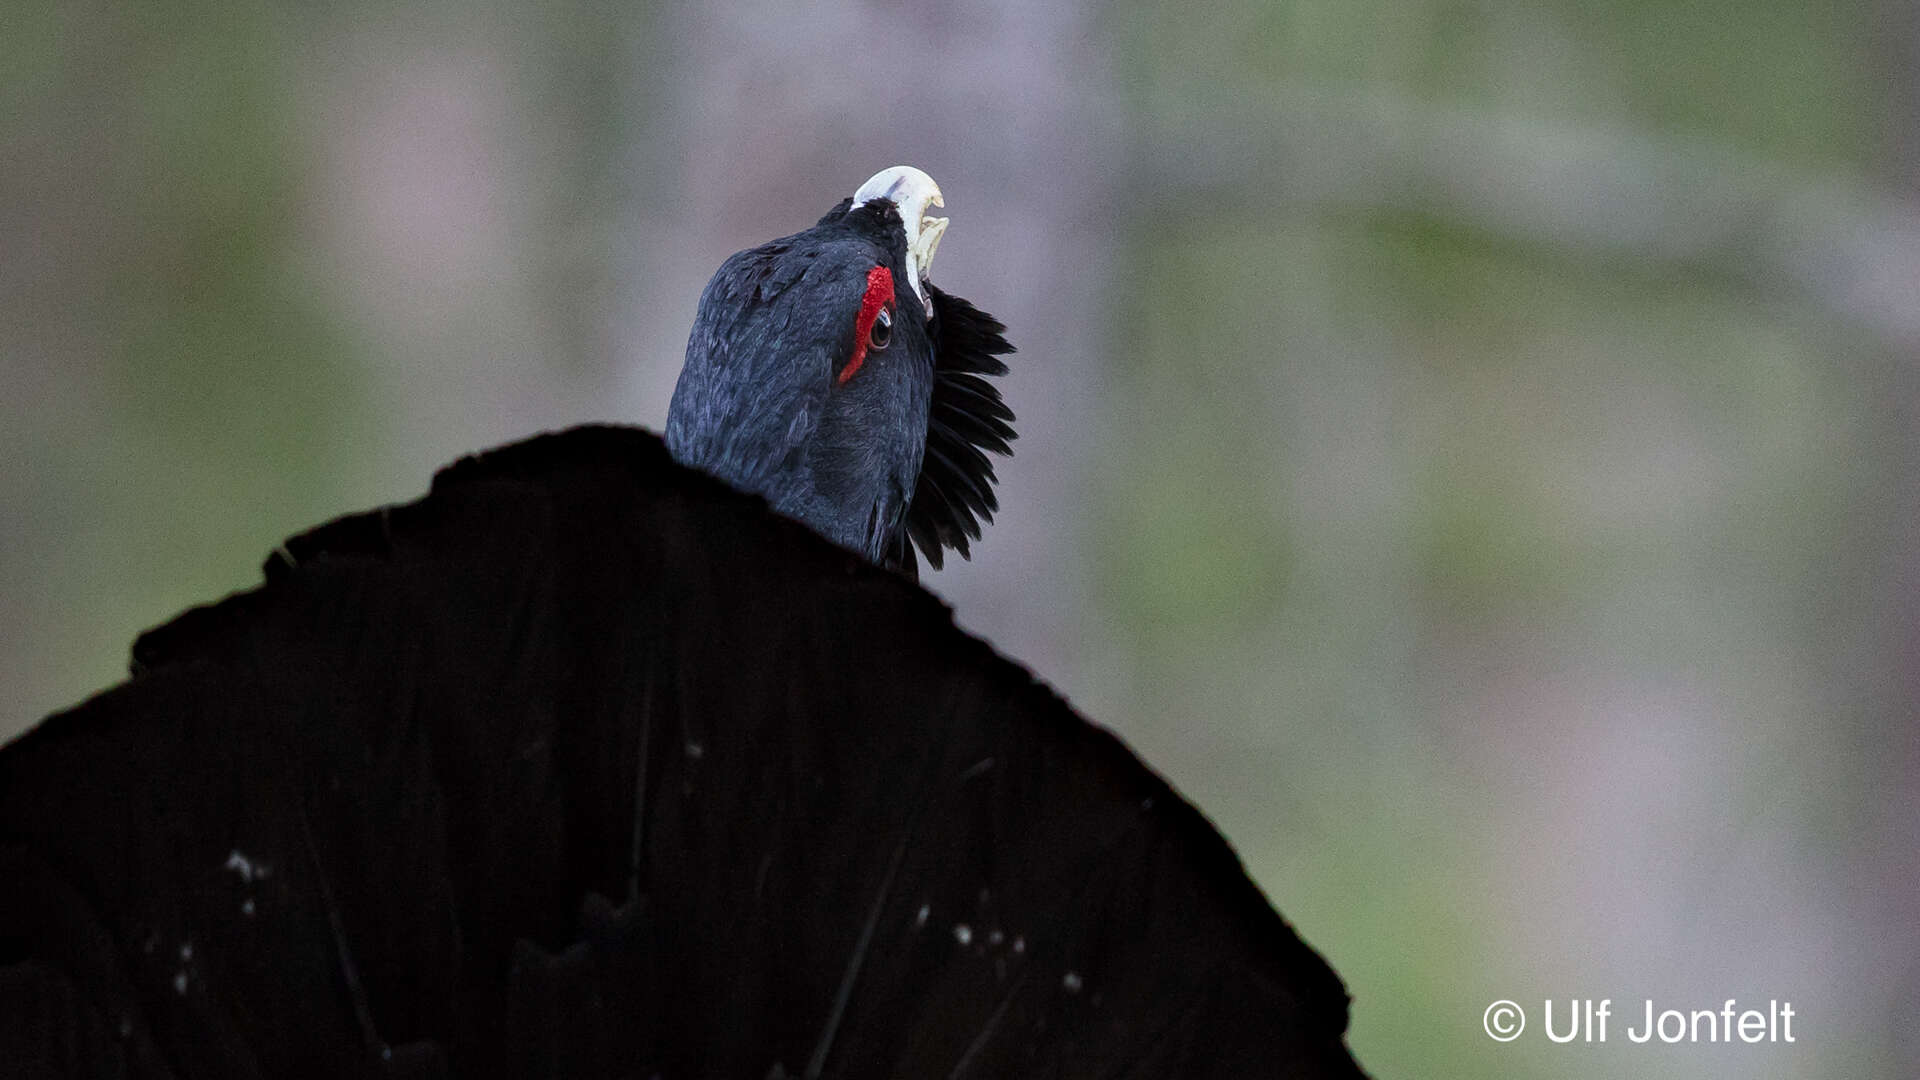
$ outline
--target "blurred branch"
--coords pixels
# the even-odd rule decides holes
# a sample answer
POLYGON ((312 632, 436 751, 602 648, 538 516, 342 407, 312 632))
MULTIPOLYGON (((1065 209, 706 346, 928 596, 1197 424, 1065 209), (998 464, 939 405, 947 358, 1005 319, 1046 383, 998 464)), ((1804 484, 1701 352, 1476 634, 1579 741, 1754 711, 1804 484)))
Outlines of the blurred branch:
POLYGON ((1133 197, 1156 205, 1275 200, 1307 209, 1410 210, 1460 222, 1504 238, 1589 256, 1654 264, 1706 264, 1770 291, 1789 290, 1901 347, 1920 347, 1920 206, 1850 177, 1813 175, 1712 144, 1603 127, 1560 124, 1512 113, 1436 105, 1366 89, 1299 88, 1285 93, 1276 105, 1240 100, 1151 123, 1136 147, 1133 197))

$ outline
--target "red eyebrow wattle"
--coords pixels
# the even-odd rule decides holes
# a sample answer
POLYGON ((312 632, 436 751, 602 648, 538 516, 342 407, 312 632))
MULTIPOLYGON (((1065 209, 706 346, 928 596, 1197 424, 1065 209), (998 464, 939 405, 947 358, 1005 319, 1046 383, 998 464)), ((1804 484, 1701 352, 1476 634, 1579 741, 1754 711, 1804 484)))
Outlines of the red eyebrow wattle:
POLYGON ((850 359, 835 379, 837 384, 845 384, 859 370, 867 354, 869 337, 873 323, 883 308, 894 303, 895 293, 891 271, 886 266, 875 266, 867 274, 867 284, 855 324, 854 349, 850 359))

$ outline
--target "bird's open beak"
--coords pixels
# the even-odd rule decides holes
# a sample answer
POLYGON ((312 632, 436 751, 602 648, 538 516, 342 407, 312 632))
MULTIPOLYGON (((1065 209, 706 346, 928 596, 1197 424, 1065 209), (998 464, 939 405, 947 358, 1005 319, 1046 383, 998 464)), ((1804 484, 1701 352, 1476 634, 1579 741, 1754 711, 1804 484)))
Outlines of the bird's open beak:
POLYGON ((949 223, 948 218, 927 216, 929 207, 943 207, 945 202, 938 186, 928 174, 912 166, 898 165, 881 171, 862 184, 852 198, 856 206, 883 199, 894 203, 901 217, 906 233, 908 268, 912 286, 930 320, 932 311, 924 285, 937 247, 949 223))

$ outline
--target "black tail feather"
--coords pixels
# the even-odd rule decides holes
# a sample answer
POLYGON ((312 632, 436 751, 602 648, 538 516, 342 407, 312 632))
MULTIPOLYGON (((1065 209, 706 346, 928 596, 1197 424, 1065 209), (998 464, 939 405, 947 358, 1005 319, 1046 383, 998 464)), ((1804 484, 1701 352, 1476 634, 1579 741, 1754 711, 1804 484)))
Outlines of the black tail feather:
MULTIPOLYGON (((142 675, 29 732, 0 755, 0 1061, 64 1060, 67 1076, 257 1076, 1359 1076, 1342 1043, 1348 1001, 1337 978, 1270 908, 1217 832, 1118 742, 954 624, 930 595, 668 459, 652 435, 605 427, 547 436, 450 467, 417 504, 343 520, 290 541, 264 587, 187 615, 140 639, 142 675)), ((915 543, 969 535, 962 513, 987 505, 975 484, 955 483, 944 523, 914 528, 915 543)))

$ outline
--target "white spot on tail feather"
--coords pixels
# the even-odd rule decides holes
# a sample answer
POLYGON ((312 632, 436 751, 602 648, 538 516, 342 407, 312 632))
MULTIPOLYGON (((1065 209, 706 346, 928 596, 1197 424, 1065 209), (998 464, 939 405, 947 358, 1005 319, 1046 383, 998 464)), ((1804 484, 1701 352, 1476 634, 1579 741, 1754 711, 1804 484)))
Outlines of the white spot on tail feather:
POLYGON ((234 849, 230 853, 222 868, 235 872, 243 882, 251 882, 257 879, 264 879, 269 876, 271 869, 267 863, 252 859, 238 849, 234 849))

